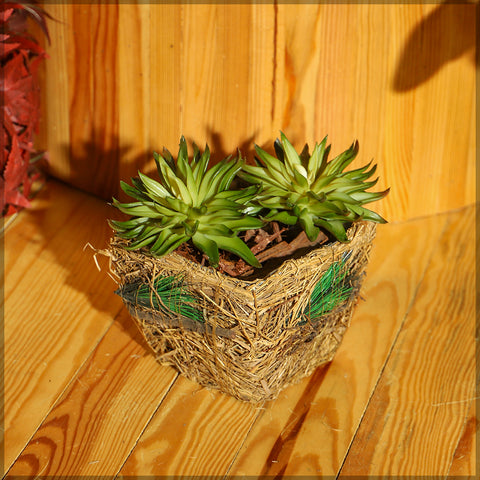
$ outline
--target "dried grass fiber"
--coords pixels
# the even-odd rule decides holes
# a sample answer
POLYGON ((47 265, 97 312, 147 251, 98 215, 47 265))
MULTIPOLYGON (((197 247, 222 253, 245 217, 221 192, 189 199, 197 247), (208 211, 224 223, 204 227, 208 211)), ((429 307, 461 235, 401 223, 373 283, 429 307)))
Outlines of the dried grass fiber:
POLYGON ((345 244, 337 242, 322 246, 297 259, 288 259, 265 278, 250 281, 226 276, 210 268, 202 266, 174 253, 160 258, 154 258, 144 253, 124 250, 125 241, 114 237, 109 248, 113 271, 119 278, 120 288, 136 282, 152 286, 159 276, 174 276, 180 278, 190 293, 197 298, 197 306, 206 322, 202 323, 172 312, 167 313, 126 301, 126 305, 160 362, 175 366, 182 374, 204 386, 218 389, 243 401, 258 402, 276 398, 282 389, 308 375, 318 366, 332 359, 349 324, 358 296, 377 226, 370 222, 357 222, 348 230, 351 241, 345 244), (331 311, 315 319, 305 318, 313 289, 330 266, 339 261, 344 263, 352 289, 348 298, 331 311))

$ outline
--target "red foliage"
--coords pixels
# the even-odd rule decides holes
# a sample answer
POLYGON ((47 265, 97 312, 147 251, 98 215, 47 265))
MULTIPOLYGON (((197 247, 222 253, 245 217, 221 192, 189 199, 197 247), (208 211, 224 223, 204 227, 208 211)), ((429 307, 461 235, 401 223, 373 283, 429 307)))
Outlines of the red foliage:
POLYGON ((40 93, 37 75, 39 63, 47 56, 35 39, 28 34, 27 18, 31 17, 38 22, 47 35, 45 19, 47 14, 41 9, 31 3, 27 5, 3 1, 0 5, 0 65, 2 72, 0 76, 0 107, 3 120, 2 131, 0 135, 0 191, 4 192, 0 197, 0 215, 8 215, 30 205, 28 198, 33 181, 38 177, 31 164, 31 157, 34 152, 33 139, 38 128, 40 105, 40 93))

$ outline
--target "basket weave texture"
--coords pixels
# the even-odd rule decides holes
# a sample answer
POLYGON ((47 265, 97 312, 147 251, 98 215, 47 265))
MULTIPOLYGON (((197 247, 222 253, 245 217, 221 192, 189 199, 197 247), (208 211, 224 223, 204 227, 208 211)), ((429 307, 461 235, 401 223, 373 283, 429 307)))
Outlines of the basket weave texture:
POLYGON ((377 226, 370 222, 357 222, 348 231, 349 243, 334 242, 316 249, 299 258, 287 259, 275 270, 263 278, 248 280, 233 278, 191 261, 175 253, 157 259, 145 253, 125 250, 125 240, 113 238, 109 250, 113 271, 121 281, 118 293, 123 296, 125 304, 161 363, 175 366, 182 374, 204 386, 218 389, 241 400, 255 402, 274 399, 282 389, 308 375, 319 365, 331 361, 342 340, 356 303, 377 226), (332 309, 314 317, 311 313, 312 292, 332 265, 341 266, 343 287, 348 287, 346 296, 332 309), (172 308, 155 291, 156 280, 172 277, 188 293, 189 305, 200 315, 201 321, 172 308), (141 285, 148 287, 151 302, 140 302, 125 294, 141 285))

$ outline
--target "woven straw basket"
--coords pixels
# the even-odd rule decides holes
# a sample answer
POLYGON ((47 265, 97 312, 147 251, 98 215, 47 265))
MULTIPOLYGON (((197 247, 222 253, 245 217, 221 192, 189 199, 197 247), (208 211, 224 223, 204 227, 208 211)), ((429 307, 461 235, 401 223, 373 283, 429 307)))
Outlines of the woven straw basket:
POLYGON ((128 251, 123 248, 125 240, 113 238, 109 252, 113 271, 120 280, 119 294, 161 363, 174 366, 187 377, 206 387, 215 388, 244 401, 258 402, 276 398, 282 389, 308 375, 318 366, 332 360, 347 328, 356 303, 375 232, 375 224, 370 222, 357 222, 348 230, 349 244, 336 242, 322 246, 298 258, 287 259, 275 270, 264 277, 249 281, 230 277, 195 263, 177 254, 154 258, 144 253, 128 251), (334 302, 322 297, 326 276, 334 278, 333 287, 343 291, 334 302), (313 307, 314 290, 320 297, 320 306, 313 307))

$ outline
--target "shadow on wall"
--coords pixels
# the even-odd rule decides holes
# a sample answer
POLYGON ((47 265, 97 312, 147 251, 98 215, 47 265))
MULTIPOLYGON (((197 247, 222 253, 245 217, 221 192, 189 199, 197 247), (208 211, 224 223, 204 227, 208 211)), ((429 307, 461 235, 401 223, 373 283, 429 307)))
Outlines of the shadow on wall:
MULTIPOLYGON (((237 148, 233 149, 229 151, 226 147, 221 133, 207 126, 207 133, 203 139, 199 140, 195 140, 187 135, 184 135, 188 146, 188 156, 190 161, 193 156, 193 150, 192 145, 195 143, 201 152, 204 152, 207 144, 210 151, 209 169, 210 168, 229 156, 232 159, 237 156, 237 148)), ((131 164, 127 173, 127 166, 123 164, 119 179, 131 184, 131 177, 137 177, 138 170, 153 179, 159 182, 159 177, 155 163, 153 153, 155 152, 163 156, 165 147, 160 142, 136 160, 125 160, 131 164), (136 165, 133 169, 133 161, 136 165)), ((253 158, 254 154, 254 145, 253 143, 254 135, 239 144, 238 146, 243 158, 253 158)), ((178 149, 180 141, 179 136, 177 145, 173 148, 167 149, 176 161, 178 156, 178 149)), ((116 198, 125 201, 133 201, 121 191, 116 198)))
MULTIPOLYGON (((209 146, 212 156, 210 165, 213 166, 223 159, 229 156, 234 157, 237 155, 237 147, 244 158, 253 158, 254 152, 254 143, 255 133, 238 144, 234 151, 228 151, 225 146, 225 143, 222 138, 222 134, 211 127, 207 127, 207 138, 210 138, 209 146)), ((203 150, 206 145, 198 146, 203 150)))
MULTIPOLYGON (((214 165, 224 158, 230 155, 233 157, 237 154, 237 150, 228 152, 224 145, 221 134, 211 128, 207 128, 208 137, 212 140, 209 145, 212 155, 211 165, 214 165)), ((247 138, 239 143, 238 148, 242 156, 246 160, 248 164, 254 164, 254 158, 256 157, 255 144, 256 146, 255 140, 258 134, 257 130, 247 138)), ((275 140, 281 136, 279 131, 276 136, 272 137, 272 139, 258 145, 263 150, 271 155, 276 156, 274 145, 275 140)), ((290 137, 290 140, 295 144, 294 138, 290 137)))
POLYGON ((431 78, 448 63, 460 57, 467 52, 474 49, 476 41, 475 30, 476 17, 479 9, 473 4, 457 4, 445 3, 438 6, 425 18, 411 32, 397 65, 393 81, 393 90, 400 92, 405 92, 422 84, 431 78))
MULTIPOLYGON (((69 177, 60 179, 85 192, 92 194, 109 202, 114 197, 121 201, 132 201, 120 188, 120 180, 131 183, 131 177, 136 177, 139 170, 143 173, 157 180, 158 175, 153 158, 154 151, 162 154, 164 148, 161 144, 140 153, 132 154, 133 149, 138 152, 138 147, 124 143, 115 135, 109 137, 105 132, 101 131, 92 134, 88 140, 77 145, 66 144, 62 145, 65 157, 69 159, 69 177)), ((233 158, 237 155, 237 148, 228 151, 222 134, 208 126, 205 140, 196 142, 202 152, 207 142, 211 153, 210 167, 229 156, 233 158)), ((238 148, 248 163, 252 163, 255 155, 255 132, 247 138, 238 144, 238 148)), ((273 140, 259 146, 274 156, 273 140)), ((193 140, 187 136, 187 142, 189 146, 189 159, 193 151, 191 147, 193 140)), ((170 152, 176 160, 178 154, 178 147, 170 152)))
MULTIPOLYGON (((233 160, 237 155, 237 147, 243 158, 245 158, 251 163, 255 154, 254 143, 255 134, 241 142, 234 149, 230 150, 225 146, 225 142, 221 133, 208 126, 207 131, 204 139, 199 140, 195 140, 187 135, 185 135, 188 147, 188 156, 191 161, 193 154, 192 145, 195 143, 202 153, 204 152, 207 144, 210 151, 209 169, 224 159, 228 157, 233 160)), ((158 181, 159 179, 153 158, 153 151, 163 155, 164 147, 159 145, 152 149, 149 156, 152 161, 141 171, 148 176, 158 181)), ((168 149, 173 157, 177 160, 178 154, 178 147, 174 149, 168 149)), ((121 178, 130 184, 130 179, 121 178)), ((181 141, 179 137, 178 143, 181 141)))
POLYGON ((121 179, 128 181, 132 175, 136 175, 137 169, 143 169, 151 159, 151 153, 147 152, 134 155, 132 153, 133 145, 122 144, 120 139, 116 135, 108 136, 104 131, 92 132, 88 140, 78 145, 66 144, 62 146, 66 158, 69 158, 69 165, 70 169, 69 178, 64 180, 82 190, 109 201, 115 196, 121 195, 119 183, 121 179))

